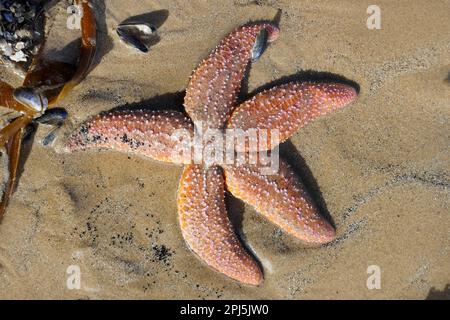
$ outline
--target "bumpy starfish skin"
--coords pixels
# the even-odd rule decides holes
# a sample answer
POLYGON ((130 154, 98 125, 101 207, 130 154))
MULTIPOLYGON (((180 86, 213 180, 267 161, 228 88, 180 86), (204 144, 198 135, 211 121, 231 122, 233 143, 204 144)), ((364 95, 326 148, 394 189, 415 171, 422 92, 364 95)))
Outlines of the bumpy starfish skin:
MULTIPOLYGON (((269 89, 258 94, 238 106, 232 114, 228 124, 228 128, 233 129, 240 129, 244 131, 256 129, 265 129, 269 130, 269 139, 271 130, 279 130, 279 143, 283 142, 293 135, 296 131, 318 117, 344 107, 357 98, 357 94, 354 88, 348 85, 337 83, 309 83, 290 83, 269 89)), ((254 145, 259 149, 257 151, 252 148, 245 150, 253 152, 258 151, 263 151, 266 145, 271 149, 269 144, 254 145)), ((243 146, 236 145, 238 150, 242 151, 243 146)))
POLYGON ((174 138, 177 130, 185 130, 191 134, 193 133, 193 125, 189 118, 180 112, 169 111, 126 110, 128 111, 113 111, 101 113, 82 125, 80 129, 71 136, 66 144, 65 151, 72 152, 72 151, 88 149, 111 149, 123 152, 139 154, 156 160, 177 163, 183 163, 187 164, 191 162, 190 154, 185 152, 174 152, 180 141, 174 138))
POLYGON ((305 242, 320 244, 327 243, 333 240, 335 236, 335 230, 319 213, 316 206, 306 191, 302 183, 292 170, 285 162, 280 159, 278 174, 269 175, 261 174, 260 167, 253 165, 225 166, 226 185, 229 191, 236 197, 251 205, 261 214, 288 233, 305 242))
POLYGON ((220 43, 207 59, 203 60, 193 73, 190 80, 186 93, 184 104, 187 111, 193 121, 202 121, 208 124, 209 128, 222 128, 228 119, 235 105, 236 98, 241 86, 242 79, 248 64, 252 57, 252 50, 258 34, 264 30, 268 31, 268 42, 274 41, 278 36, 279 30, 275 26, 266 23, 242 27, 237 29, 220 42, 220 43))
POLYGON ((262 282, 263 276, 257 264, 244 249, 236 236, 228 217, 224 201, 224 179, 221 167, 211 167, 207 169, 201 165, 187 165, 182 175, 178 195, 178 201, 179 221, 183 237, 190 248, 208 265, 230 277, 246 284, 257 285, 262 282))

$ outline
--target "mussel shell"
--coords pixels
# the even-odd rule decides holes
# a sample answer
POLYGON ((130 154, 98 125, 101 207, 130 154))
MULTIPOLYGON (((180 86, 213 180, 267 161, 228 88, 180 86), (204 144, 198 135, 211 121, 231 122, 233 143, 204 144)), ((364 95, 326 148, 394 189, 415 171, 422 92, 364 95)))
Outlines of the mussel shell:
POLYGON ((15 100, 33 109, 39 113, 43 113, 47 109, 48 105, 48 101, 46 97, 40 93, 30 88, 25 87, 21 87, 14 90, 13 96, 15 100))
POLYGON ((120 38, 127 44, 145 53, 149 51, 149 46, 148 44, 151 37, 155 35, 156 31, 155 27, 147 23, 135 22, 127 22, 119 25, 116 30, 120 38))
POLYGON ((42 145, 49 146, 57 139, 59 130, 65 121, 68 117, 68 113, 65 109, 61 108, 53 108, 48 110, 41 116, 35 119, 32 123, 33 125, 41 124, 53 126, 54 128, 50 131, 45 136, 41 141, 42 145))
POLYGON ((266 49, 267 48, 269 32, 265 29, 262 29, 258 35, 256 39, 255 43, 252 49, 252 61, 255 61, 259 59, 266 49))
POLYGON ((59 126, 67 119, 68 115, 67 111, 65 109, 61 108, 54 108, 47 110, 43 115, 33 120, 37 123, 46 125, 59 126))

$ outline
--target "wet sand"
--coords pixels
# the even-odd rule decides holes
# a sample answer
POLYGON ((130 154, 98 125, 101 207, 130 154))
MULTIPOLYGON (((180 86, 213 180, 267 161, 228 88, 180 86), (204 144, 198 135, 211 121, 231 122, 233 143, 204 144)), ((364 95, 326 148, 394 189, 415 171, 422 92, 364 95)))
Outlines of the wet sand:
MULTIPOLYGON (((247 206, 231 197, 227 201, 240 235, 261 261, 266 279, 260 288, 243 286, 209 269, 190 252, 182 239, 177 221, 176 194, 181 167, 112 152, 61 154, 38 143, 48 130, 43 125, 39 128, 24 166, 18 186, 0 227, 0 298, 83 299, 117 298, 162 299, 186 298, 227 299, 358 299, 447 297, 450 275, 450 167, 449 150, 450 85, 447 80, 450 70, 450 5, 448 1, 378 1, 382 15, 382 30, 368 30, 366 25, 368 1, 257 1, 201 1, 112 0, 98 2, 100 62, 85 80, 60 104, 71 114, 56 143, 62 143, 67 134, 90 116, 115 107, 132 104, 153 108, 163 106, 181 109, 183 93, 192 70, 230 30, 251 20, 272 19, 281 8, 280 37, 252 67, 248 81, 248 95, 262 86, 284 77, 303 78, 307 70, 337 74, 360 84, 360 98, 352 106, 316 121, 298 132, 280 151, 303 179, 324 213, 330 217, 337 229, 337 240, 323 247, 311 248, 286 235, 247 206), (145 55, 133 51, 120 42, 113 28, 128 17, 157 10, 167 10, 168 16, 159 29, 161 40, 145 55), (66 268, 75 264, 81 269, 81 290, 68 290, 66 268), (366 285, 370 264, 381 268, 381 289, 369 290, 366 285)), ((51 13, 56 18, 50 29, 53 39, 70 39, 78 35, 67 31, 63 8, 56 6, 51 13)), ((0 78, 17 83, 18 79, 2 68, 0 78)))

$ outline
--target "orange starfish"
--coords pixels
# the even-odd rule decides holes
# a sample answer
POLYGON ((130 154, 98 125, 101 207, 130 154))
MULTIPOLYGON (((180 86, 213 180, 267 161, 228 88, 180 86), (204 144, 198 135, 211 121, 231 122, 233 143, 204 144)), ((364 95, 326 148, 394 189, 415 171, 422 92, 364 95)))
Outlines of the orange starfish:
MULTIPOLYGON (((207 165, 193 161, 191 155, 174 152, 178 140, 172 139, 178 130, 183 129, 192 134, 198 130, 197 122, 205 122, 208 129, 241 129, 245 131, 256 129, 278 130, 281 142, 286 140, 300 128, 319 116, 344 107, 356 98, 357 94, 353 87, 339 83, 305 83, 293 82, 264 91, 238 106, 236 100, 247 65, 261 54, 265 42, 271 42, 277 38, 279 29, 271 24, 265 23, 245 26, 237 29, 220 42, 217 48, 196 69, 191 77, 186 93, 184 105, 189 117, 180 112, 172 111, 133 110, 111 111, 98 115, 87 122, 69 138, 65 150, 71 151, 96 148, 111 149, 139 154, 158 160, 185 164, 178 191, 178 202, 179 221, 183 237, 190 248, 209 266, 233 279, 246 284, 259 285, 263 280, 263 274, 258 264, 240 243, 229 220, 224 200, 225 187, 235 196, 252 205, 259 212, 282 229, 297 238, 309 243, 323 244, 335 239, 335 230, 321 215, 299 179, 285 162, 281 160, 278 173, 263 176, 258 164, 225 164, 215 163, 207 165)), ((247 154, 255 150, 235 148, 235 151, 247 154)))

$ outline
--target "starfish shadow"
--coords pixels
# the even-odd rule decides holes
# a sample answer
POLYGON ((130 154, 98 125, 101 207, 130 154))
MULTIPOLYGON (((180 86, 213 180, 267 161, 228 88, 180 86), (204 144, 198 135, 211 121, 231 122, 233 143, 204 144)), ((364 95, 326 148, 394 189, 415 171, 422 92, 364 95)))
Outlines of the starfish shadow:
POLYGON ((247 251, 251 256, 257 263, 261 270, 265 270, 264 269, 259 259, 256 255, 253 249, 249 246, 249 242, 247 240, 243 231, 242 225, 245 208, 245 204, 242 200, 235 198, 227 189, 225 196, 225 202, 229 218, 233 228, 241 244, 247 251))
POLYGON ((280 145, 280 155, 292 168, 296 174, 300 179, 304 185, 306 189, 310 194, 315 203, 318 207, 320 213, 324 217, 335 227, 335 223, 332 217, 329 212, 325 201, 324 201, 322 193, 314 176, 312 172, 308 166, 305 160, 300 154, 297 149, 292 142, 289 140, 280 145))
POLYGON ((346 78, 340 75, 327 72, 311 70, 302 70, 292 75, 286 76, 270 82, 258 88, 250 93, 250 97, 256 95, 256 94, 269 89, 273 87, 285 84, 292 82, 314 82, 318 83, 327 82, 327 83, 332 82, 345 84, 351 86, 355 89, 358 94, 360 93, 360 88, 359 84, 352 80, 346 78))
POLYGON ((185 91, 178 91, 180 92, 168 93, 164 94, 155 96, 154 97, 137 102, 119 106, 107 111, 118 111, 139 110, 139 109, 156 111, 154 110, 163 110, 178 111, 183 113, 188 116, 183 106, 185 91))

